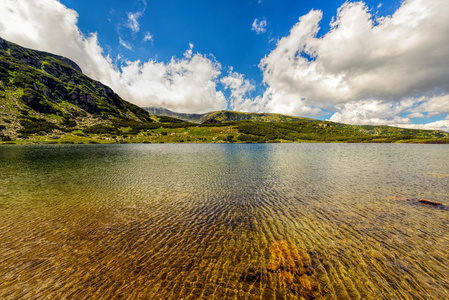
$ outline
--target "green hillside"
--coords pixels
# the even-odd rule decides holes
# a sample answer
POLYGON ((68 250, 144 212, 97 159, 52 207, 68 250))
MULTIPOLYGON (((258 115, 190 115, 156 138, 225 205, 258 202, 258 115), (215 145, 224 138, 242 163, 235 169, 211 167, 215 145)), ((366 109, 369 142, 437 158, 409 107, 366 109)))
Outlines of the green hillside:
POLYGON ((271 122, 290 122, 295 121, 308 120, 308 118, 297 117, 279 114, 267 113, 253 113, 230 111, 216 111, 207 113, 199 114, 194 114, 180 113, 174 112, 164 108, 148 107, 143 108, 151 114, 167 116, 180 119, 188 122, 201 123, 216 124, 224 122, 237 121, 248 121, 271 122))
POLYGON ((372 143, 376 142, 389 143, 395 142, 420 143, 449 143, 449 133, 441 131, 404 129, 386 126, 357 126, 278 114, 225 111, 212 112, 203 114, 181 114, 158 108, 149 108, 145 110, 122 99, 107 86, 84 75, 78 65, 67 58, 44 52, 24 48, 0 38, 0 143, 170 143, 233 143, 262 142, 349 142, 372 143))
POLYGON ((351 130, 357 132, 377 136, 395 136, 399 135, 404 136, 408 136, 418 138, 438 138, 449 137, 449 133, 443 131, 437 130, 422 130, 401 128, 389 126, 358 125, 350 125, 341 123, 337 123, 331 122, 331 126, 338 128, 351 130))
POLYGON ((44 52, 27 49, 6 41, 0 38, 0 125, 3 130, 3 135, 9 135, 15 137, 40 131, 47 132, 57 129, 67 131, 88 126, 99 123, 110 124, 114 122, 129 120, 140 122, 151 122, 152 120, 146 111, 122 99, 107 86, 84 75, 79 67, 73 62, 66 58, 44 52))
POLYGON ((198 114, 178 113, 164 108, 158 107, 143 107, 149 114, 154 115, 165 116, 179 119, 187 122, 202 123, 208 113, 202 114, 198 114))
POLYGON ((215 124, 223 122, 238 121, 244 121, 267 122, 291 122, 295 121, 308 120, 307 118, 303 118, 279 114, 267 113, 252 113, 229 111, 219 111, 217 112, 213 112, 206 114, 203 119, 203 123, 215 124))

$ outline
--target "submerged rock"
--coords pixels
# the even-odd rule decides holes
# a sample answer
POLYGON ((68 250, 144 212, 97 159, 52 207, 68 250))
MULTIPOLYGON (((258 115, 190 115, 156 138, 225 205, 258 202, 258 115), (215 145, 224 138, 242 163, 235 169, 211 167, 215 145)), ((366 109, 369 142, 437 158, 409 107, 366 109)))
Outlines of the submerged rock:
POLYGON ((401 196, 388 196, 387 198, 388 200, 397 201, 407 202, 413 204, 431 206, 433 206, 439 209, 444 210, 449 210, 449 207, 440 202, 435 201, 426 199, 412 198, 401 196))
POLYGON ((296 293, 303 299, 309 300, 316 299, 324 299, 317 279, 314 273, 310 256, 306 251, 289 242, 284 240, 274 242, 270 245, 269 250, 271 255, 267 267, 268 271, 279 273, 279 276, 281 283, 287 286, 296 293))
POLYGON ((425 199, 419 199, 418 202, 422 204, 429 205, 437 206, 444 205, 440 202, 438 202, 425 199))

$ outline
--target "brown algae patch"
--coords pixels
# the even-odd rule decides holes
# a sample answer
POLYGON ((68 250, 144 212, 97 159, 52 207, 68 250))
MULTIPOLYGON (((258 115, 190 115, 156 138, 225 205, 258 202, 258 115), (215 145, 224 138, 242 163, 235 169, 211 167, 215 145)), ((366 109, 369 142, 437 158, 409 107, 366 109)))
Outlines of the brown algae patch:
POLYGON ((267 265, 267 271, 279 273, 279 278, 282 284, 288 287, 299 295, 301 299, 309 300, 314 299, 324 299, 317 279, 314 273, 310 256, 307 252, 293 244, 285 240, 282 240, 272 243, 269 248, 270 254, 270 259, 267 265))

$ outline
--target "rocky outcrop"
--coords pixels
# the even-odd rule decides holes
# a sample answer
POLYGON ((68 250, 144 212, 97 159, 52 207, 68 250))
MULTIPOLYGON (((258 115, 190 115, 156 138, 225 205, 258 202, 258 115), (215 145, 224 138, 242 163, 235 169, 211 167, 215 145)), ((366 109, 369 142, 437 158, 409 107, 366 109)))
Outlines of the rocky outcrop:
POLYGON ((65 57, 54 55, 52 55, 56 58, 60 60, 71 67, 72 68, 82 73, 82 69, 73 61, 65 57))
POLYGON ((88 113, 97 118, 114 120, 118 121, 131 119, 135 121, 151 121, 149 114, 137 106, 123 100, 109 87, 84 75, 80 67, 68 58, 40 51, 25 48, 0 38, 0 73, 1 89, 16 92, 18 88, 23 92, 20 99, 26 106, 22 110, 26 111, 30 109, 45 114, 54 114, 63 116, 68 118, 75 117, 88 113))

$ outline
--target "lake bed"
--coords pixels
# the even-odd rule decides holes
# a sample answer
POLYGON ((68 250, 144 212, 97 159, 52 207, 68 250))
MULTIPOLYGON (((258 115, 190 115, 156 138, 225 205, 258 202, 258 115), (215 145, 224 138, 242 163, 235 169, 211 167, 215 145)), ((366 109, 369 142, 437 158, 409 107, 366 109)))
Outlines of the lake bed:
POLYGON ((449 148, 445 145, 343 144, 149 144, 145 145, 33 145, 0 147, 0 259, 0 299, 302 299, 449 299, 449 211, 432 206, 392 200, 391 196, 427 199, 449 205, 449 177, 435 175, 449 174, 449 148))

